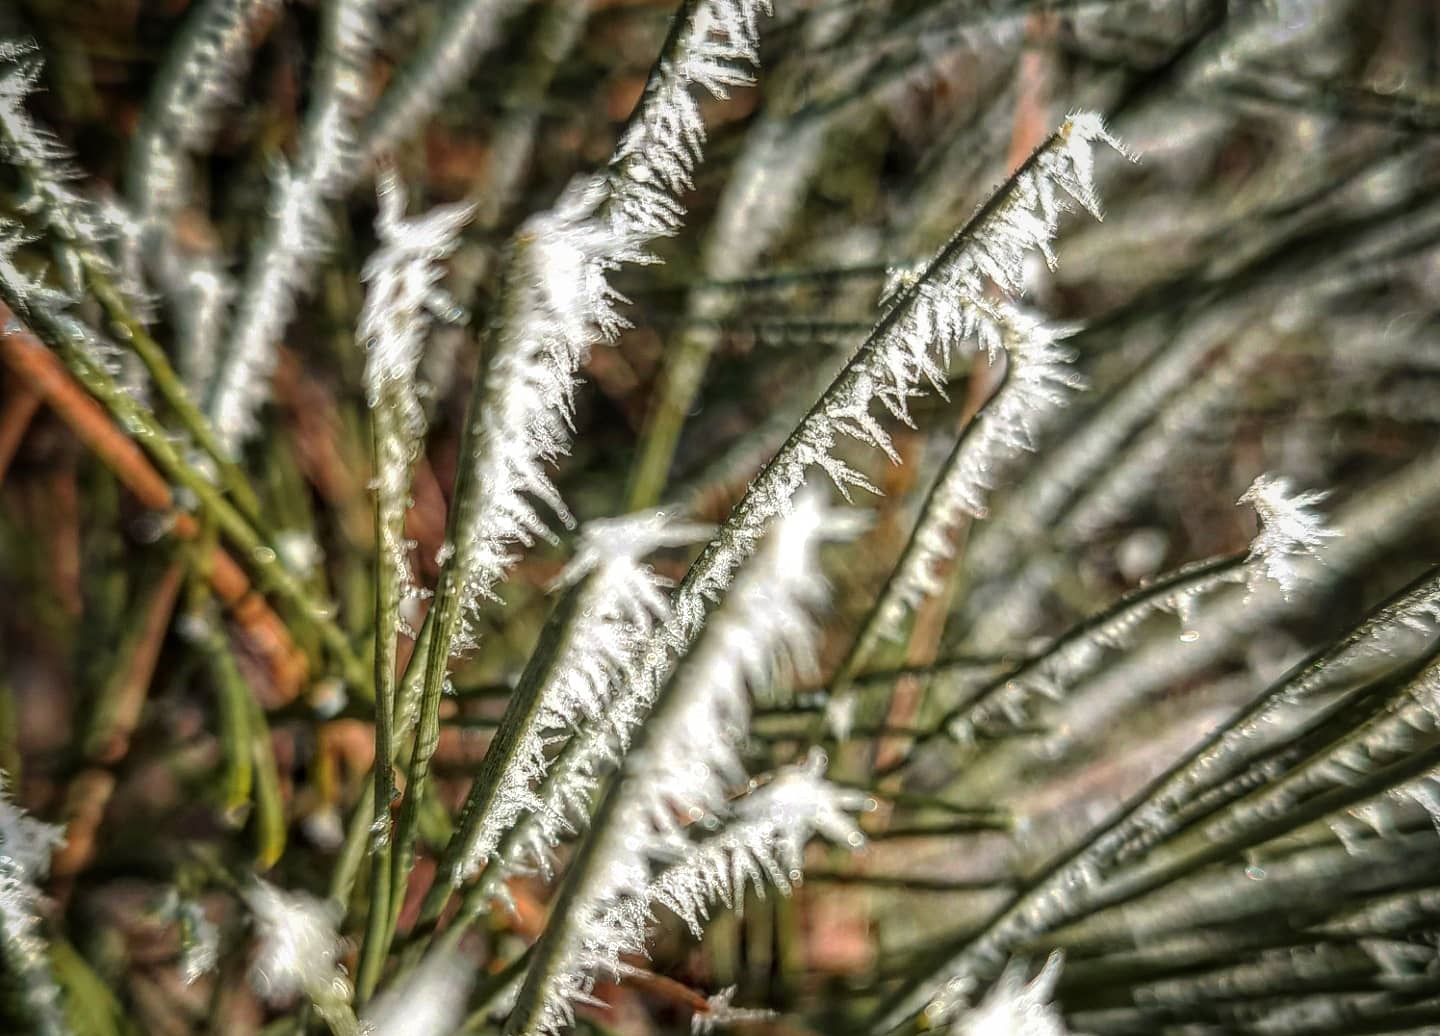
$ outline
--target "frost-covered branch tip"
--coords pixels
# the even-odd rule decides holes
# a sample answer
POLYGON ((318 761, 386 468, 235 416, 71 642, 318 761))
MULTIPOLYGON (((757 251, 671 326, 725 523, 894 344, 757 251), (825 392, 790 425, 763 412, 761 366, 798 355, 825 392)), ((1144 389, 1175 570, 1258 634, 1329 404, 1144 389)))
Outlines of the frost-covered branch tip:
POLYGON ((732 1005, 738 987, 730 986, 707 998, 705 1011, 697 1011, 692 1015, 691 1024, 692 1036, 707 1036, 717 1029, 732 1025, 767 1021, 777 1017, 777 1012, 768 1009, 742 1008, 732 1005))
MULTIPOLYGON (((439 264, 457 248, 460 231, 473 215, 473 206, 460 204, 437 207, 420 217, 405 218, 405 188, 388 169, 380 175, 377 193, 379 205, 375 226, 380 245, 367 261, 361 275, 368 289, 356 332, 366 351, 365 381, 371 410, 383 407, 390 411, 387 419, 412 451, 425 431, 416 376, 432 318, 455 320, 464 315, 454 301, 437 286, 445 270, 439 264)), ((407 472, 384 471, 381 478, 403 477, 407 472)), ((387 487, 403 497, 404 485, 387 487)))
MULTIPOLYGON (((1288 478, 1266 474, 1257 478, 1236 503, 1253 505, 1260 521, 1260 531, 1251 544, 1250 557, 1287 598, 1305 580, 1303 568, 1298 562, 1306 557, 1323 563, 1322 550, 1325 540, 1342 535, 1326 525, 1324 516, 1314 510, 1314 505, 1325 499, 1328 493, 1324 491, 1296 492, 1288 478)), ((1256 584, 1252 579, 1252 592, 1256 584)))
POLYGON ((419 217, 405 218, 405 190, 388 168, 380 174, 378 189, 379 208, 375 224, 379 245, 361 271, 367 292, 356 335, 366 351, 365 382, 375 430, 375 487, 378 498, 378 531, 384 551, 393 566, 401 593, 415 594, 410 582, 409 545, 402 535, 414 464, 421 450, 426 426, 417 374, 433 318, 457 320, 463 312, 437 284, 445 271, 440 264, 458 247, 459 232, 473 215, 473 205, 440 206, 419 217))
POLYGON ((1001 331, 1007 366, 1000 387, 965 429, 940 472, 916 522, 912 536, 883 601, 882 629, 897 634, 904 616, 942 588, 938 567, 953 556, 955 531, 966 516, 982 520, 987 515, 986 500, 989 492, 1025 452, 1034 450, 1043 428, 1086 382, 1072 367, 1073 352, 1059 342, 1065 332, 1031 315, 1004 299, 990 301, 994 322, 1001 331))
POLYGON ((512 548, 553 537, 531 500, 540 500, 566 524, 572 520, 545 469, 569 450, 575 377, 595 344, 613 340, 627 324, 618 308, 622 300, 608 282, 609 273, 623 264, 653 262, 647 244, 678 229, 684 212, 680 199, 701 156, 705 130, 694 88, 722 97, 730 87, 749 83, 758 50, 758 17, 768 9, 762 0, 700 0, 683 8, 683 22, 657 63, 642 98, 604 172, 573 181, 552 210, 529 219, 516 237, 503 291, 503 315, 478 420, 473 484, 481 495, 479 512, 452 547, 467 603, 490 597, 513 561, 512 548))
POLYGON ((859 850, 866 841, 851 815, 875 806, 867 794, 825 781, 826 756, 813 749, 804 764, 784 769, 769 782, 733 802, 733 819, 718 833, 687 849, 683 857, 656 876, 645 893, 650 902, 664 906, 684 921, 696 939, 700 938, 712 904, 718 902, 740 912, 748 886, 763 900, 766 882, 787 896, 801 880, 804 847, 816 833, 837 845, 859 850))

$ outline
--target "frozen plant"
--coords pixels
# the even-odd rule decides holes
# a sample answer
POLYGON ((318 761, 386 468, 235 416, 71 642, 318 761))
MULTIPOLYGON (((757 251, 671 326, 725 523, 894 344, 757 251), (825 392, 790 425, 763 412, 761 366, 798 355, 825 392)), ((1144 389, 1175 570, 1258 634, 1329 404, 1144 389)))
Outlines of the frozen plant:
POLYGON ((1253 505, 1262 527, 1251 545, 1251 557, 1262 565, 1265 576, 1275 582, 1286 595, 1292 593, 1303 579, 1303 571, 1298 562, 1306 558, 1323 562, 1322 549, 1326 540, 1341 535, 1338 531, 1327 527, 1323 518, 1313 507, 1328 495, 1322 491, 1297 492, 1284 476, 1261 475, 1240 497, 1238 503, 1253 505))
POLYGON ((1220 1032, 1259 1036, 1418 1031, 1440 1016, 1436 985, 1440 646, 1440 396, 1433 14, 1428 5, 1196 0, 808 5, 791 0, 684 0, 670 13, 644 5, 508 0, 191 0, 168 3, 23 4, 0 14, 0 366, 0 763, 17 778, 0 807, 0 1030, 59 1036, 220 1032, 526 1036, 585 1029, 989 1036, 1220 1032))

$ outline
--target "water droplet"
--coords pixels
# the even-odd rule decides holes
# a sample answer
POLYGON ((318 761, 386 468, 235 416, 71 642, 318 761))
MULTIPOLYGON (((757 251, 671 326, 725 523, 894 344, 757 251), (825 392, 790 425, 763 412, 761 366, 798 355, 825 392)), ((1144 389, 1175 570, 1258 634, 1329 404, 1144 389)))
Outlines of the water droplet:
POLYGON ((264 545, 256 546, 252 551, 252 557, 257 564, 267 565, 275 562, 277 556, 275 551, 269 547, 264 545))
POLYGON ((1198 641, 1200 634, 1198 630, 1184 630, 1181 634, 1179 639, 1185 643, 1192 643, 1198 641))
POLYGON ((1264 880, 1267 875, 1265 870, 1262 866, 1252 864, 1245 868, 1245 875, 1252 880, 1264 880))

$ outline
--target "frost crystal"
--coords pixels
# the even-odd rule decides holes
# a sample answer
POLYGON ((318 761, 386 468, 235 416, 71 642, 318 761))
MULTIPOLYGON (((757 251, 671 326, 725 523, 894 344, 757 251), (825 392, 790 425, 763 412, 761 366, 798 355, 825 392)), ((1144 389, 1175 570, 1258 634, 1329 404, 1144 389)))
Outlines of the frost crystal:
POLYGON ((730 986, 706 999, 706 1011, 698 1011, 692 1016, 691 1029, 693 1036, 705 1036, 724 1026, 770 1020, 777 1017, 776 1012, 766 1009, 735 1008, 732 1003, 738 987, 730 986))
POLYGON ((952 1028, 953 1036, 1066 1036, 1067 1030, 1059 1012, 1051 1001, 1063 961, 1058 952, 1050 956, 1041 972, 1031 982, 1025 983, 1025 968, 1013 961, 1005 970, 995 985, 978 1006, 960 1016, 952 1028))
POLYGON ((549 771, 553 744, 575 730, 613 731, 610 707, 614 688, 636 678, 635 661, 670 615, 664 582, 641 560, 658 548, 692 543, 708 534, 708 526, 677 521, 663 511, 596 521, 585 526, 575 556, 556 582, 568 587, 587 579, 567 637, 542 689, 536 717, 524 730, 512 758, 468 838, 452 880, 457 884, 474 876, 490 860, 501 839, 525 812, 540 818, 539 844, 531 847, 540 862, 560 835, 570 830, 570 806, 589 789, 590 771, 570 775, 580 786, 560 788, 558 797, 533 788, 549 771))
POLYGON ((459 574, 471 605, 490 596, 514 560, 510 549, 554 537, 530 500, 539 499, 567 525, 572 521, 545 468, 569 450, 575 376, 595 343, 612 340, 627 324, 617 308, 622 299, 609 284, 608 273, 622 264, 651 262, 647 242, 676 232, 684 212, 679 199, 699 158, 706 133, 693 86, 723 98, 728 87, 749 84, 758 44, 756 20, 767 8, 762 0, 704 0, 693 7, 663 56, 604 174, 574 181, 551 211, 532 217, 518 233, 504 290, 503 319, 477 420, 474 485, 484 487, 478 513, 458 545, 459 574))
POLYGON ((262 881, 256 881, 243 895, 252 914, 259 941, 250 972, 251 983, 262 997, 273 1002, 287 1001, 302 993, 318 1003, 337 997, 349 1000, 349 983, 338 963, 344 946, 336 928, 339 912, 334 905, 305 894, 288 892, 262 881))
MULTIPOLYGON (((853 846, 862 840, 843 810, 860 806, 862 797, 829 786, 819 777, 825 761, 820 755, 732 805, 726 794, 748 780, 738 752, 749 725, 751 688, 761 692, 784 667, 806 668, 812 663, 816 631, 808 612, 825 601, 826 590, 815 553, 821 541, 834 534, 836 524, 813 496, 807 496, 771 531, 761 552, 743 571, 693 651, 672 668, 667 651, 650 652, 640 676, 609 712, 625 717, 621 743, 644 726, 627 760, 614 808, 593 846, 593 863, 565 926, 532 1023, 536 1032, 555 1033, 573 1021, 573 1003, 590 1001, 597 974, 622 975, 625 955, 643 954, 654 905, 666 905, 696 929, 713 900, 735 902, 746 884, 767 879, 785 891, 798 876, 801 846, 816 831, 853 846), (719 834, 697 844, 686 835, 685 822, 731 819, 719 834), (649 713, 667 680, 676 686, 663 709, 649 713), (652 876, 653 863, 669 864, 652 876)), ((840 523, 846 532, 852 524, 846 514, 840 523)))
POLYGON ((1296 493, 1290 481, 1282 476, 1263 475, 1258 477, 1236 503, 1253 505, 1261 522, 1261 528, 1251 545, 1251 559, 1259 562, 1265 576, 1277 584, 1286 598, 1304 581, 1303 570, 1296 564, 1297 559, 1306 558, 1322 561, 1321 549, 1326 539, 1337 537, 1340 533, 1327 527, 1323 516, 1312 510, 1313 506, 1325 498, 1328 493, 1321 491, 1296 493))
POLYGON ((60 1000, 60 990, 51 972, 47 946, 39 931, 42 896, 37 883, 48 873, 52 851, 63 842, 64 829, 32 819, 6 797, 0 783, 0 941, 7 970, 21 982, 25 1003, 41 1034, 55 1036, 68 1031, 60 1000))
POLYGON ((380 994, 366 1011, 362 1020, 365 1036, 445 1036, 456 1031, 463 1019, 467 1000, 475 971, 462 957, 436 952, 397 985, 380 994))

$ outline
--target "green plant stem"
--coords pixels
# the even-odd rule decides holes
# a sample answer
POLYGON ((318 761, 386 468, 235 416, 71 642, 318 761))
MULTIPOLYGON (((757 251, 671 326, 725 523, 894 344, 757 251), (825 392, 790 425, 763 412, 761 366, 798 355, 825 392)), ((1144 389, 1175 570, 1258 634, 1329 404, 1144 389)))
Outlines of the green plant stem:
POLYGON ((1440 574, 1432 568, 1373 612, 1336 645, 1311 656, 1272 684, 1236 717, 1210 734, 1130 799, 1110 819, 1098 825, 1027 881, 1018 894, 988 917, 977 931, 969 932, 939 948, 926 963, 884 999, 866 1024, 872 1032, 914 1031, 915 1012, 946 978, 984 966, 987 974, 1000 966, 1010 947, 1071 921, 1081 912, 1082 898, 1064 895, 1066 889, 1093 879, 1136 839, 1152 839, 1167 828, 1165 813, 1195 793, 1234 772, 1268 717, 1292 696, 1303 695, 1311 683, 1328 678, 1328 674, 1394 619, 1389 617, 1415 603, 1430 600, 1440 585, 1440 574))
POLYGON ((91 292, 100 303, 117 334, 138 356, 160 394, 198 446, 216 466, 221 483, 236 507, 254 529, 273 544, 273 537, 262 520, 259 500, 244 473, 222 450, 209 421, 193 401, 162 348, 130 310, 121 293, 82 251, 82 260, 86 267, 86 279, 91 292))
MULTIPOLYGON (((405 501, 387 499, 389 480, 378 477, 375 500, 375 745, 373 821, 370 828, 370 907, 355 980, 355 1002, 362 1005, 372 995, 379 980, 390 929, 391 900, 390 804, 396 794, 391 766, 396 754, 394 745, 396 640, 400 630, 400 574, 397 570, 396 551, 404 537, 405 501)), ((374 459, 373 470, 381 471, 383 453, 397 441, 399 430, 393 426, 395 411, 382 402, 371 411, 371 454, 374 459)))
POLYGON ((486 753, 482 768, 468 793, 460 821, 437 866, 436 877, 423 902, 417 925, 433 925, 441 916, 461 878, 460 867, 466 850, 492 820, 494 810, 505 805, 498 793, 530 736, 534 735, 556 662, 565 654, 570 627, 583 602, 588 580, 567 590, 553 608, 486 753))
POLYGON ((12 296, 0 284, 0 295, 61 358, 72 375, 108 412, 129 436, 136 440, 168 477, 191 492, 200 508, 238 550, 244 564, 251 569, 262 588, 284 599, 298 622, 316 631, 334 658, 351 691, 369 697, 371 679, 343 631, 331 621, 306 587, 208 478, 183 459, 152 413, 131 397, 87 354, 84 345, 76 342, 68 328, 50 314, 40 310, 26 311, 22 300, 12 296))
POLYGON ((950 735, 956 723, 981 706, 991 702, 1007 688, 1038 672, 1063 651, 1090 638, 1111 623, 1132 611, 1154 609, 1156 601, 1190 586, 1206 586, 1239 572, 1248 557, 1245 553, 1236 553, 1185 566, 1123 596, 1093 616, 1073 626, 1043 650, 1007 671, 997 675, 982 686, 975 693, 946 712, 938 722, 892 763, 877 772, 880 777, 888 777, 911 763, 917 750, 950 735))

